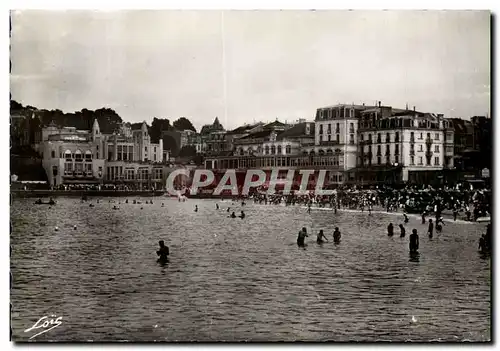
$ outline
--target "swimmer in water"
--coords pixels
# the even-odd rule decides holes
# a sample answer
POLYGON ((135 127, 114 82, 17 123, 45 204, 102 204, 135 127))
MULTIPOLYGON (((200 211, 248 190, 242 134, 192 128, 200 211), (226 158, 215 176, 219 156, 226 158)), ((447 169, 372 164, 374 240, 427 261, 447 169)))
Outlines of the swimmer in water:
POLYGON ((244 211, 241 211, 241 213, 239 217, 242 219, 245 218, 245 214, 244 211))
POLYGON ((165 246, 163 240, 160 240, 159 243, 160 248, 157 252, 157 255, 160 256, 158 260, 160 262, 167 262, 168 260, 169 250, 168 246, 165 246))
POLYGON ((339 243, 341 238, 341 232, 340 232, 338 227, 335 227, 335 229, 333 235, 334 243, 339 243))
POLYGON ((227 210, 227 212, 230 212, 230 207, 228 207, 227 210))
POLYGON ((486 250, 486 245, 485 234, 482 234, 481 238, 479 240, 479 249, 481 252, 485 252, 486 250))
POLYGON ((432 219, 429 219, 428 234, 429 238, 432 238, 433 236, 434 227, 434 223, 433 223, 432 219))
POLYGON ((321 229, 317 235, 317 242, 318 244, 322 244, 323 243, 323 239, 324 237, 325 241, 328 241, 325 235, 324 236, 324 231, 322 230, 321 229))
POLYGON ((164 203, 163 202, 161 207, 164 207, 164 203))
POLYGON ((231 212, 233 213, 229 216, 232 218, 236 218, 235 212, 231 212))
POLYGON ((300 247, 305 248, 305 237, 307 237, 307 231, 305 227, 303 227, 301 231, 300 230, 298 236, 297 241, 297 245, 300 247))
POLYGON ((401 233, 400 231, 400 237, 405 237, 405 229, 403 225, 404 224, 399 224, 400 229, 401 233))
POLYGON ((388 236, 393 236, 394 232, 394 228, 392 223, 391 222, 388 226, 387 230, 388 232, 388 236))
POLYGON ((415 230, 414 228, 412 231, 412 233, 409 238, 410 240, 409 244, 409 248, 411 253, 415 253, 418 251, 419 247, 419 239, 416 228, 415 230))
POLYGON ((193 211, 198 212, 198 207, 199 206, 195 205, 195 210, 193 211))

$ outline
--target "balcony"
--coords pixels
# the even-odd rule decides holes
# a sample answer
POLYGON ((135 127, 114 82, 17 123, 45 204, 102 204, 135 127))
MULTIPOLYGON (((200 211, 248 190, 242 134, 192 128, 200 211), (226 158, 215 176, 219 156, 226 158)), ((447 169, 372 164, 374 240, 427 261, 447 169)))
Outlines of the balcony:
POLYGON ((326 146, 340 145, 340 142, 335 140, 336 141, 321 141, 320 140, 319 145, 326 146))

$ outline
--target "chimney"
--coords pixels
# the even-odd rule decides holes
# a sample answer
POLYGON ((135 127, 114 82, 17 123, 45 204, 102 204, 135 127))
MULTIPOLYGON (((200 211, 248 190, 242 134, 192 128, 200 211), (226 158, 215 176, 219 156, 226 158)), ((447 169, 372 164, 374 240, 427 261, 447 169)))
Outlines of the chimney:
POLYGON ((408 103, 406 103, 406 110, 408 110, 408 103))
POLYGON ((363 101, 362 106, 365 106, 365 103, 363 101))
POLYGON ((380 109, 381 106, 381 101, 378 101, 378 105, 380 109))
POLYGON ((413 107, 413 111, 416 111, 416 107, 414 105, 413 107))

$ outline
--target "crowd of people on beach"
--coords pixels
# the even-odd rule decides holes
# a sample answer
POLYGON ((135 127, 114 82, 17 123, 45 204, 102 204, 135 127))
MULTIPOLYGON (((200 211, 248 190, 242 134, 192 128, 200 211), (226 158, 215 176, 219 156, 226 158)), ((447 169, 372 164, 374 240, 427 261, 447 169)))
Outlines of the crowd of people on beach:
POLYGON ((272 195, 257 191, 252 196, 253 201, 260 204, 287 205, 300 205, 322 207, 329 207, 335 210, 344 208, 371 212, 376 207, 387 212, 393 212, 402 211, 408 213, 418 213, 425 217, 433 213, 451 212, 455 221, 462 214, 463 219, 469 221, 475 221, 482 217, 489 217, 491 213, 491 202, 492 194, 489 189, 473 189, 460 182, 453 187, 447 186, 436 188, 429 186, 407 186, 400 189, 396 189, 386 186, 379 186, 369 189, 359 189, 355 186, 351 187, 341 187, 334 191, 334 195, 315 195, 312 191, 306 194, 292 193, 285 195, 279 193, 272 195))

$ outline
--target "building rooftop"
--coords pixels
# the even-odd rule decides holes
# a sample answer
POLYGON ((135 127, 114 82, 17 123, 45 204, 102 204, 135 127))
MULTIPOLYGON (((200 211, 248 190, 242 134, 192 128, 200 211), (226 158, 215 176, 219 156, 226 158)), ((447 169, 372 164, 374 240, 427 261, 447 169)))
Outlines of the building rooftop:
POLYGON ((282 140, 286 138, 309 137, 310 137, 314 138, 315 132, 315 123, 311 122, 303 122, 297 124, 290 128, 282 132, 277 135, 277 140, 282 140), (306 134, 306 130, 308 123, 310 129, 309 134, 306 134))

